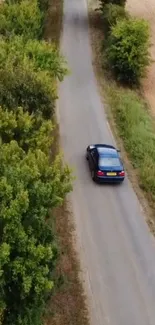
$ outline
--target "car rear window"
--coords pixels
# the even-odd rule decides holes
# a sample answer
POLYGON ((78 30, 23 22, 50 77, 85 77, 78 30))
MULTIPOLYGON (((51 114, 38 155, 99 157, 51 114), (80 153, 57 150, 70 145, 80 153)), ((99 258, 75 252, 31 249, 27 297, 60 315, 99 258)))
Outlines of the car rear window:
POLYGON ((119 158, 115 157, 100 157, 99 160, 99 166, 102 167, 116 167, 120 166, 120 162, 119 158))

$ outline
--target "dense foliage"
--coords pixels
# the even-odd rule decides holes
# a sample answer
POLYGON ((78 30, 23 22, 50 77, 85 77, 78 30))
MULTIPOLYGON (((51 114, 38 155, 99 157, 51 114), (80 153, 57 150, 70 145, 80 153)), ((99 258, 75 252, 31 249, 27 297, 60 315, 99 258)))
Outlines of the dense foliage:
POLYGON ((46 0, 7 0, 0 7, 0 149, 1 153, 0 158, 0 325, 42 325, 42 317, 46 300, 54 284, 52 277, 52 273, 55 267, 56 259, 58 253, 55 241, 55 236, 48 220, 52 215, 52 209, 62 204, 66 194, 71 190, 71 171, 62 161, 62 157, 58 155, 51 157, 50 153, 54 140, 53 130, 55 125, 52 120, 57 96, 56 86, 57 80, 62 80, 67 71, 65 63, 58 50, 52 45, 40 40, 43 28, 43 22, 48 4, 46 0))
POLYGON ((62 80, 67 71, 64 59, 59 54, 58 50, 53 46, 44 41, 32 40, 24 41, 23 37, 17 36, 6 41, 3 36, 0 40, 0 105, 13 109, 16 109, 16 107, 21 106, 31 114, 33 112, 40 112, 44 117, 49 118, 54 110, 54 104, 57 97, 56 86, 56 79, 62 80))
POLYGON ((16 110, 10 110, 0 107, 0 131, 1 139, 3 143, 8 143, 12 140, 16 140, 21 148, 26 152, 28 152, 29 148, 33 149, 38 148, 45 152, 48 155, 51 144, 52 146, 53 140, 52 133, 54 129, 54 126, 51 120, 44 120, 41 115, 29 114, 28 112, 24 112, 22 107, 16 108, 16 110))
POLYGON ((150 63, 149 56, 149 30, 148 23, 144 20, 140 19, 131 19, 127 20, 122 20, 118 21, 116 25, 112 27, 111 33, 108 40, 107 56, 111 66, 115 73, 116 73, 117 79, 129 83, 135 83, 139 82, 140 78, 144 75, 145 69, 150 63))

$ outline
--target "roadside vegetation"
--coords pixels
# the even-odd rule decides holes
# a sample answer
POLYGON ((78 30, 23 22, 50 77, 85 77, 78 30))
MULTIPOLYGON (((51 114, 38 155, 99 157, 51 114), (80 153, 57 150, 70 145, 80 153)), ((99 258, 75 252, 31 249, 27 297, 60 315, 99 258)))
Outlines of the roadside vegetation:
POLYGON ((54 111, 57 94, 56 82, 63 79, 67 71, 64 60, 54 46, 41 40, 43 36, 43 29, 46 11, 43 1, 26 1, 7 1, 0 5, 0 149, 1 153, 0 160, 0 250, 0 323, 7 325, 12 324, 37 325, 41 324, 46 302, 55 285, 54 278, 54 272, 59 251, 55 239, 55 234, 49 222, 52 217, 54 208, 62 205, 66 195, 72 189, 71 172, 68 166, 62 163, 62 158, 60 154, 53 155, 51 150, 54 140, 54 132, 55 124, 54 111))
POLYGON ((107 113, 111 124, 114 129, 114 133, 118 135, 123 142, 124 147, 134 169, 134 174, 149 201, 150 206, 154 209, 155 205, 155 135, 154 131, 155 127, 155 121, 151 118, 149 110, 141 92, 140 84, 143 77, 147 72, 147 68, 150 63, 149 48, 150 44, 148 23, 143 19, 137 19, 130 16, 126 9, 125 5, 126 1, 122 0, 107 0, 93 1, 89 0, 89 5, 90 23, 94 56, 94 63, 98 78, 101 92, 107 103, 107 113))
POLYGON ((57 96, 57 82, 62 80, 68 72, 65 60, 59 53, 59 41, 61 25, 62 1, 34 0, 7 0, 0 4, 0 152, 0 288, 0 325, 34 325, 51 324, 55 325, 80 324, 87 324, 87 318, 82 287, 79 278, 79 268, 72 241, 72 227, 68 211, 66 207, 66 194, 72 190, 72 173, 59 151, 58 127, 56 122, 55 107, 57 96), (52 25, 52 17, 56 17, 52 25))

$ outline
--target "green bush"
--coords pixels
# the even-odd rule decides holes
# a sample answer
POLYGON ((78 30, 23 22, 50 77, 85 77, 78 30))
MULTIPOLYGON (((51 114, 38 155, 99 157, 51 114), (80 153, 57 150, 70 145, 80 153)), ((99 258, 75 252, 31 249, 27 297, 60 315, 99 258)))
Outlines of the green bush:
POLYGON ((106 53, 108 59, 111 67, 114 71, 118 80, 123 81, 129 83, 137 83, 144 74, 146 67, 150 64, 149 45, 149 29, 148 24, 145 20, 141 19, 131 19, 125 20, 118 21, 116 25, 112 27, 110 35, 107 42, 108 46, 106 53))
POLYGON ((116 25, 117 21, 123 19, 128 19, 129 17, 128 13, 125 11, 124 7, 118 5, 112 4, 111 3, 106 5, 105 6, 102 14, 104 25, 108 32, 112 27, 112 26, 116 25))
POLYGON ((1 269, 0 288, 0 305, 3 306, 3 324, 8 325, 16 324, 35 325, 41 324, 41 317, 43 310, 45 297, 54 285, 51 279, 51 273, 55 265, 55 260, 57 253, 51 228, 47 223, 47 219, 49 215, 49 210, 59 205, 63 202, 65 195, 71 190, 70 177, 70 172, 67 166, 62 166, 61 157, 57 156, 56 160, 51 164, 47 156, 39 150, 30 151, 26 154, 17 144, 14 140, 8 144, 0 146, 1 155, 0 156, 0 247, 0 263, 1 269))
MULTIPOLYGON (((24 0, 5 0, 5 3, 9 5, 15 4, 19 4, 24 0)), ((34 0, 32 0, 32 1, 33 1, 34 0)))
MULTIPOLYGON (((37 0, 38 5, 41 11, 45 11, 46 12, 48 8, 49 2, 48 0, 37 0)), ((16 3, 20 4, 23 0, 6 0, 4 1, 8 4, 16 4, 16 3)), ((30 0, 28 1, 32 1, 34 0, 30 0)))
POLYGON ((34 38, 40 38, 42 34, 42 29, 43 15, 40 10, 37 3, 37 0, 30 1, 28 0, 24 0, 20 2, 22 3, 17 3, 10 5, 4 2, 0 7, 0 34, 1 34, 8 37, 9 36, 13 34, 22 35, 23 35, 25 39, 34 38))
POLYGON ((13 67, 6 66, 0 69, 0 105, 12 110, 19 106, 23 107, 24 111, 28 111, 31 115, 33 113, 42 114, 46 118, 50 118, 53 113, 54 113, 55 101, 57 97, 56 92, 56 83, 53 78, 53 83, 49 76, 43 71, 37 72, 33 71, 33 65, 32 67, 26 59, 24 64, 19 65, 13 67))
POLYGON ((31 39, 26 42, 24 38, 20 36, 14 36, 7 40, 1 36, 0 41, 0 68, 4 67, 4 65, 8 66, 9 65, 17 65, 17 62, 22 64, 26 57, 33 65, 33 70, 38 71, 44 71, 52 77, 61 81, 63 80, 64 76, 67 72, 66 63, 64 59, 59 53, 59 52, 55 46, 45 41, 31 40, 31 39))

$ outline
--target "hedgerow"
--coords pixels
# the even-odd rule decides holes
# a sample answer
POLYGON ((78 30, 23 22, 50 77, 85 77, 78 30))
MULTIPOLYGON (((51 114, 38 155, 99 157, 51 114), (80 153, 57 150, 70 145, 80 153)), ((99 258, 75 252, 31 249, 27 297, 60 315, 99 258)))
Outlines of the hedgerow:
POLYGON ((66 195, 72 188, 71 182, 72 178, 70 168, 62 162, 62 156, 58 154, 51 157, 50 149, 55 140, 53 135, 54 123, 53 115, 57 96, 57 80, 62 80, 67 72, 66 65, 58 50, 52 45, 40 39, 43 32, 43 24, 46 13, 48 2, 43 0, 6 0, 0 7, 0 152, 0 278, 0 325, 41 325, 46 300, 54 286, 53 273, 58 253, 58 249, 55 240, 55 235, 48 221, 52 216, 53 209, 63 203, 66 195))

